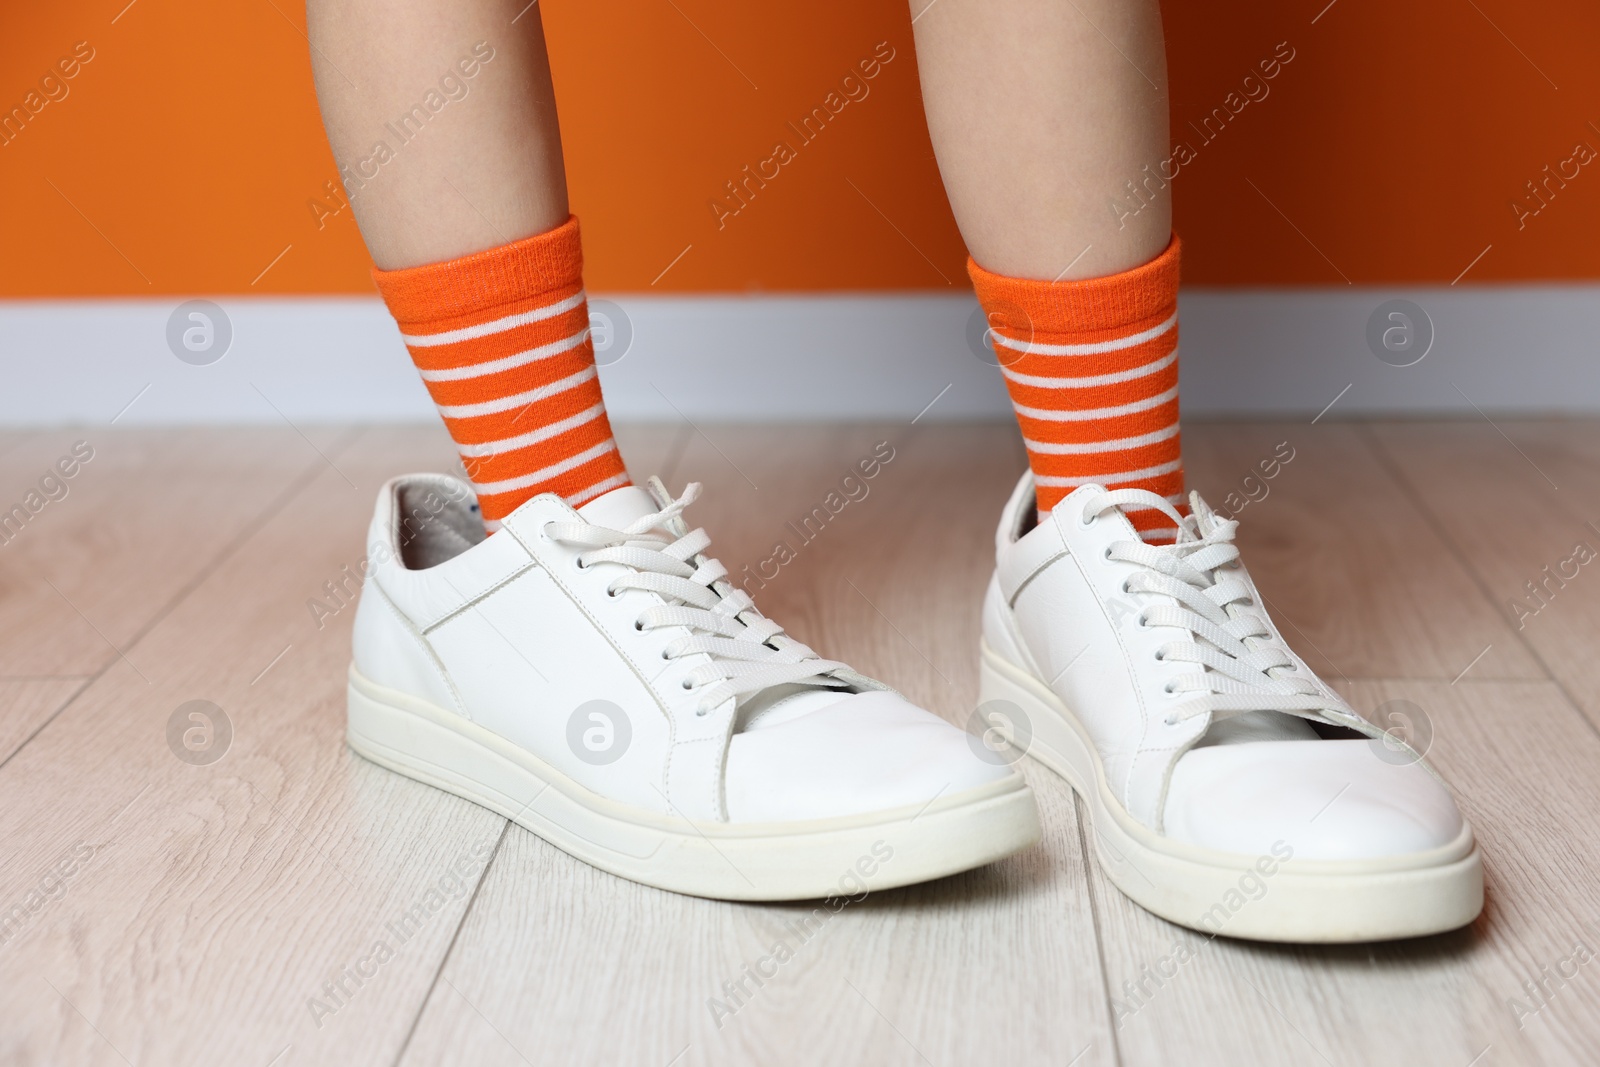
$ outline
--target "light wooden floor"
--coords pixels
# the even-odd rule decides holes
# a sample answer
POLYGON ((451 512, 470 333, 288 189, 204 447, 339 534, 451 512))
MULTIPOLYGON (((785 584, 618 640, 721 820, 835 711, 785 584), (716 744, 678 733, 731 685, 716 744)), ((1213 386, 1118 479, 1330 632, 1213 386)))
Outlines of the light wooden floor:
MULTIPOLYGON (((1038 849, 978 872, 873 897, 844 911, 720 1028, 707 1008, 802 908, 719 904, 646 889, 593 871, 491 813, 353 758, 341 741, 349 609, 317 626, 306 603, 359 556, 374 489, 388 474, 442 465, 451 452, 437 429, 54 431, 0 436, 0 511, 10 506, 80 437, 96 456, 0 555, 0 911, 23 908, 21 923, 0 929, 0 1064, 274 1065, 321 1064, 1049 1064, 1429 1064, 1594 1063, 1600 1044, 1600 962, 1578 963, 1600 945, 1600 735, 1600 567, 1585 567, 1520 629, 1508 602, 1582 543, 1600 542, 1600 424, 1189 425, 1185 437, 1193 483, 1216 502, 1284 440, 1296 456, 1241 515, 1246 555, 1293 644, 1364 709, 1409 699, 1432 724, 1432 753, 1482 837, 1489 889, 1486 914, 1468 931, 1408 943, 1338 948, 1276 947, 1204 938, 1151 917, 1123 899, 1095 868, 1071 791, 1033 767, 1046 833, 1038 849), (175 759, 165 732, 174 708, 197 698, 223 707, 236 732, 222 760, 199 767, 175 759), (313 1012, 312 998, 384 940, 394 953, 331 1014, 313 1012), (403 944, 386 927, 420 900, 437 908, 403 944), (459 884, 449 870, 477 848, 493 857, 459 884), (1195 954, 1172 974, 1175 946, 1195 954)), ((803 637, 960 722, 975 696, 976 605, 991 566, 993 519, 1024 459, 1012 427, 631 428, 621 435, 633 470, 708 483, 695 512, 732 568, 757 561, 879 439, 897 451, 880 477, 764 591, 762 606, 803 637)))

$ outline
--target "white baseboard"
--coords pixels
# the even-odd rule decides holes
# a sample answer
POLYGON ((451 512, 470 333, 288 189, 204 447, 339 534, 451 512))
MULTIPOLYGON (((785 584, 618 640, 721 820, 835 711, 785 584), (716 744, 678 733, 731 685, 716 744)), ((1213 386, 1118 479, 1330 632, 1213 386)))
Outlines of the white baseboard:
MULTIPOLYGON (((1339 397, 1327 416, 1478 414, 1600 414, 1600 285, 1385 289, 1186 290, 1181 303, 1183 410, 1189 416, 1311 417, 1339 397), (1412 367, 1389 366, 1370 351, 1364 334, 1374 308, 1392 298, 1410 299, 1426 311, 1436 334, 1430 352, 1412 367)), ((0 301, 0 425, 125 424, 413 421, 433 413, 387 313, 377 298, 218 299, 234 333, 226 356, 206 366, 176 359, 166 340, 168 319, 181 300, 0 301)), ((894 294, 736 297, 612 297, 631 323, 633 342, 623 358, 601 368, 608 406, 619 420, 720 420, 910 419, 945 420, 1003 417, 1009 410, 997 370, 974 355, 966 340, 975 302, 968 296, 894 294)))

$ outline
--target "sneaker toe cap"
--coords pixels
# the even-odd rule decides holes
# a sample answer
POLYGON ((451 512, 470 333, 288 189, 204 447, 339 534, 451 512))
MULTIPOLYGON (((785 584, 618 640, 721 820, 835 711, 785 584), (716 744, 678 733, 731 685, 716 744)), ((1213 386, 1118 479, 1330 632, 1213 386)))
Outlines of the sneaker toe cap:
POLYGON ((1447 789, 1421 763, 1395 763, 1380 757, 1365 739, 1255 742, 1197 748, 1185 754, 1174 766, 1164 810, 1164 833, 1175 840, 1232 853, 1262 855, 1287 843, 1296 858, 1323 860, 1375 859, 1423 852, 1449 844, 1459 836, 1464 821, 1447 789))
POLYGON ((969 735, 937 716, 885 691, 849 695, 801 716, 770 726, 738 733, 731 739, 726 766, 726 806, 731 822, 799 821, 842 817, 925 804, 934 799, 989 784, 1017 773, 1008 766, 980 759, 968 741, 969 735))

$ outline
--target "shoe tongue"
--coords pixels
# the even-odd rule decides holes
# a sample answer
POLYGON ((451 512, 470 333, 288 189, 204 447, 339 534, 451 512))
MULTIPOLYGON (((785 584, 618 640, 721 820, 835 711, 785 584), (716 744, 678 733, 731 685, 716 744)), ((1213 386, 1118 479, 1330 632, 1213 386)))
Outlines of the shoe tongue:
POLYGON ((660 508, 647 491, 639 486, 629 485, 608 492, 576 509, 579 515, 591 524, 614 530, 623 530, 644 516, 656 513, 660 508))
POLYGON ((1191 514, 1196 518, 1197 533, 1201 537, 1207 536, 1217 529, 1221 521, 1214 510, 1202 499, 1196 491, 1191 491, 1188 500, 1191 514))
POLYGON ((740 702, 737 732, 752 731, 781 725, 835 704, 851 695, 848 691, 798 684, 777 685, 750 695, 740 702))
MULTIPOLYGON (((1063 518, 1070 516, 1072 523, 1078 523, 1084 502, 1110 490, 1098 484, 1089 484, 1078 488, 1057 504, 1052 515, 1059 511, 1063 518)), ((1102 519, 1117 524, 1133 539, 1139 539, 1140 535, 1134 527, 1128 514, 1122 506, 1102 512, 1102 519)))

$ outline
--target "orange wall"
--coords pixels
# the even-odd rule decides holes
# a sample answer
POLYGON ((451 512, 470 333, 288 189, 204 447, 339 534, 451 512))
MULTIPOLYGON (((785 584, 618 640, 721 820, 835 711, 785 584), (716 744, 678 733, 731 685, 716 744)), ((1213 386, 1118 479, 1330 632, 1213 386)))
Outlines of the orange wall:
MULTIPOLYGON (((1585 166, 1520 228, 1511 204, 1531 178, 1571 157, 1578 141, 1600 149, 1600 71, 1590 51, 1600 38, 1600 5, 1574 0, 1531 5, 1502 0, 1339 0, 1312 22, 1327 1, 1168 3, 1175 135, 1199 149, 1174 182, 1178 225, 1186 240, 1186 280, 1210 285, 1450 282, 1489 244, 1468 282, 1596 278, 1600 273, 1600 166, 1585 166), (1295 60, 1209 145, 1189 130, 1285 39, 1295 60)), ((940 289, 965 286, 963 246, 945 203, 919 107, 908 15, 899 3, 750 4, 716 0, 545 0, 576 211, 584 218, 592 288, 642 291, 687 246, 693 245, 653 291, 940 289), (745 165, 767 158, 776 139, 798 140, 784 125, 818 105, 849 69, 886 39, 897 54, 856 102, 720 232, 708 202, 745 165)), ((293 0, 118 0, 9 6, 0 25, 0 106, 8 109, 82 39, 95 56, 0 154, 4 230, 0 297, 371 292, 364 253, 347 211, 319 231, 307 203, 335 173, 315 112, 301 9, 293 0)))

